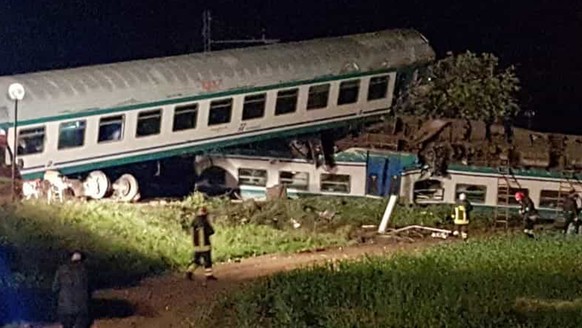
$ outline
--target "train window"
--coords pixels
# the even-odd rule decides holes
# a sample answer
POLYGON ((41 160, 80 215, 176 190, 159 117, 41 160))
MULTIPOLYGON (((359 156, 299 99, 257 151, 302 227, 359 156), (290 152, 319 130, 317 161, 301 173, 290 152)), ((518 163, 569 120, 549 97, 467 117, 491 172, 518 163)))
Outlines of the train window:
POLYGON ((444 189, 441 181, 434 179, 424 179, 415 182, 413 188, 413 193, 414 201, 420 202, 427 201, 442 201, 444 197, 444 189))
POLYGON ((326 192, 346 193, 350 193, 351 188, 350 181, 350 175, 330 174, 321 174, 320 181, 320 187, 321 191, 326 192))
POLYGON ((267 170, 252 169, 244 168, 238 168, 238 181, 239 185, 260 186, 266 186, 267 182, 267 170))
POLYGON ((340 83, 340 88, 338 98, 338 105, 350 104, 358 102, 359 89, 360 85, 360 79, 354 80, 345 81, 340 83))
POLYGON ((251 95, 245 96, 244 101, 243 107, 242 120, 249 120, 263 117, 264 115, 266 103, 266 93, 261 93, 263 94, 251 95))
POLYGON ((515 200, 514 194, 518 192, 523 192, 525 195, 529 195, 529 191, 528 189, 518 188, 510 188, 508 193, 506 195, 506 189, 502 188, 502 189, 498 188, 498 195, 497 204, 500 205, 516 205, 520 204, 515 200))
POLYGON ((84 144, 86 125, 85 119, 80 121, 75 121, 71 122, 61 123, 59 127, 59 132, 58 149, 65 149, 79 147, 83 146, 84 144))
POLYGON ((173 131, 179 131, 191 129, 195 129, 196 128, 198 112, 198 104, 188 104, 190 105, 179 106, 175 107, 174 113, 173 124, 173 131))
POLYGON ((123 135, 124 117, 123 115, 118 115, 114 116, 105 117, 101 118, 99 124, 98 139, 98 143, 114 141, 118 141, 122 139, 123 135))
POLYGON ((136 135, 138 137, 140 137, 160 134, 161 120, 161 115, 162 117, 161 108, 156 110, 144 111, 139 113, 138 115, 136 135))
POLYGON ((38 127, 34 128, 26 129, 19 130, 18 137, 18 142, 17 155, 26 155, 40 153, 44 152, 45 134, 45 127, 38 127))
POLYGON ((323 108, 327 107, 330 87, 330 84, 325 84, 321 85, 317 85, 309 87, 309 92, 307 106, 307 110, 323 108))
POLYGON ((298 90, 296 87, 295 89, 285 90, 279 91, 277 95, 276 105, 275 110, 275 115, 279 115, 291 113, 295 112, 296 110, 298 95, 298 90))
POLYGON ((209 114, 208 121, 208 126, 223 124, 229 123, 231 121, 232 107, 232 102, 233 104, 232 98, 228 98, 230 99, 225 99, 213 101, 210 104, 209 114))
POLYGON ((309 182, 309 174, 306 172, 300 172, 281 171, 279 174, 279 184, 286 184, 290 188, 301 190, 308 190, 309 182))
POLYGON ((388 90, 389 78, 388 75, 372 77, 369 84, 367 100, 370 101, 386 98, 388 90))
POLYGON ((561 207, 564 199, 566 197, 566 193, 562 192, 562 194, 557 190, 541 190, 539 203, 539 207, 554 208, 561 207))
POLYGON ((467 199, 472 203, 485 203, 486 199, 486 195, 487 187, 483 185, 458 184, 457 184, 455 194, 456 195, 455 199, 458 199, 458 197, 461 193, 465 194, 467 199))

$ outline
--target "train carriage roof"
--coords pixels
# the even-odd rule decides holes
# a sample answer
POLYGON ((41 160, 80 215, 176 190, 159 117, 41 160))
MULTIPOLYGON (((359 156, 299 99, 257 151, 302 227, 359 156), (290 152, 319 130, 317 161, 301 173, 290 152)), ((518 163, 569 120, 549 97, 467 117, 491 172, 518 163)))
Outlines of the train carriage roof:
MULTIPOLYGON (((23 84, 26 90, 26 95, 19 108, 19 120, 32 120, 75 113, 157 102, 172 99, 202 96, 214 93, 272 85, 334 76, 351 70, 367 71, 426 63, 434 59, 434 52, 424 37, 415 30, 387 30, 378 32, 289 43, 142 60, 0 77, 0 90, 7 90, 10 84, 16 82, 23 84)), ((11 122, 13 104, 7 95, 0 98, 0 123, 11 122)))

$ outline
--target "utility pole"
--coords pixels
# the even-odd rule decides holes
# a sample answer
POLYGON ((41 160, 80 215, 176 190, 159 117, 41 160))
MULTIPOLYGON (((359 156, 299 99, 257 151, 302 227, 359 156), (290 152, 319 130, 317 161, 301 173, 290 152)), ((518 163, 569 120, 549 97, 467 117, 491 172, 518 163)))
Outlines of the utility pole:
POLYGON ((211 25, 212 19, 211 14, 209 10, 205 10, 203 13, 203 26, 202 33, 204 45, 204 52, 212 51, 212 44, 245 44, 254 43, 271 44, 279 42, 279 39, 267 39, 264 30, 262 32, 262 37, 258 39, 242 39, 220 40, 212 40, 211 31, 211 25))

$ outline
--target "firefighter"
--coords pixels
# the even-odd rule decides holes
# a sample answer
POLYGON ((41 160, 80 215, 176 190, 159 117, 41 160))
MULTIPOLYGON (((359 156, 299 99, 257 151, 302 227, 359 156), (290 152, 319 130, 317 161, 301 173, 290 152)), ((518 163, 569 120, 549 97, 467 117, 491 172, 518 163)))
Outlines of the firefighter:
POLYGON ((517 200, 521 206, 519 212, 522 216, 524 221, 524 232, 528 237, 533 238, 534 234, 533 232, 535 223, 538 218, 538 213, 533 202, 529 196, 527 196, 522 192, 517 192, 515 195, 516 202, 517 200))
POLYGON ((58 294, 57 313, 58 318, 61 323, 63 328, 85 328, 90 327, 91 323, 89 309, 91 297, 91 293, 87 271, 84 264, 84 256, 80 251, 76 251, 71 254, 70 262, 60 267, 57 271, 54 279, 52 288, 54 292, 58 294))
POLYGON ((564 216, 566 220, 564 229, 564 233, 567 234, 571 223, 574 227, 574 230, 576 234, 578 233, 580 224, 578 218, 580 210, 577 203, 578 195, 575 190, 571 190, 568 196, 564 201, 563 208, 564 216))
POLYGON ((195 270, 200 266, 204 266, 206 280, 217 280, 212 271, 211 248, 210 237, 214 234, 214 230, 208 219, 208 213, 206 207, 201 207, 192 223, 192 234, 194 250, 194 257, 187 270, 186 278, 192 281, 195 270))
POLYGON ((464 240, 466 240, 468 236, 468 228, 470 217, 470 213, 472 210, 472 206, 470 202, 466 198, 466 194, 461 193, 455 205, 454 212, 452 216, 454 220, 455 229, 452 236, 459 236, 464 240))

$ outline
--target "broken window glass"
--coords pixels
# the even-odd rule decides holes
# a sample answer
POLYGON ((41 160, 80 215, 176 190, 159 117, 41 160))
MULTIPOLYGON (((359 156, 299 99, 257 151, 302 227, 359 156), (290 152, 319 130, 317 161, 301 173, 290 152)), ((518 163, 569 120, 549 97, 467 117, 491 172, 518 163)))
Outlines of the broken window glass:
POLYGON ((309 174, 306 172, 299 172, 281 171, 279 174, 279 184, 286 184, 290 188, 301 190, 308 190, 309 184, 309 174))
POLYGON ((320 190, 324 192, 349 193, 351 188, 350 181, 350 175, 332 174, 321 174, 320 181, 320 190))
POLYGON ((414 201, 442 201, 444 197, 444 189, 441 181, 434 179, 427 179, 423 180, 420 180, 414 183, 414 188, 413 192, 414 196, 414 201))
POLYGON ((38 127, 32 128, 19 130, 18 146, 17 155, 26 155, 31 154, 42 153, 44 149, 45 135, 45 127, 38 127))
POLYGON ((267 171, 258 169, 238 168, 238 179, 239 185, 260 186, 266 186, 267 182, 267 171))

